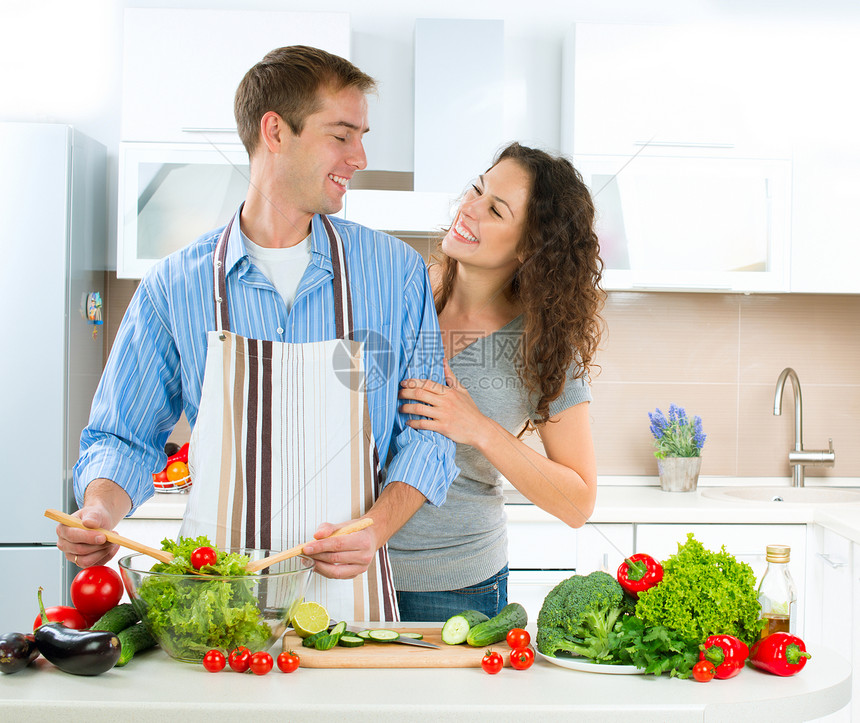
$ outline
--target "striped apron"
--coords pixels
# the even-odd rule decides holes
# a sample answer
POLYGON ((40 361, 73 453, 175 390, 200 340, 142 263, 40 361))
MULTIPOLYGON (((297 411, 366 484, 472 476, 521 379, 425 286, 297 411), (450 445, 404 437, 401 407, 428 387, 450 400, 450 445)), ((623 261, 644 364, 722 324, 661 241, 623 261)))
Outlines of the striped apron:
MULTIPOLYGON (((342 240, 327 218, 322 216, 332 255, 337 339, 310 343, 284 343, 244 338, 230 332, 224 262, 232 220, 217 242, 213 260, 216 331, 210 331, 200 407, 191 438, 189 463, 193 483, 180 533, 184 538, 205 534, 220 548, 286 549, 311 539, 320 522, 341 522, 360 517, 371 507, 379 491, 378 456, 370 422, 366 392, 363 343, 352 340, 352 305, 342 240)), ((386 546, 381 547, 367 572, 351 580, 330 580, 314 573, 305 598, 323 604, 334 619, 358 621, 397 621, 399 617, 386 546)))

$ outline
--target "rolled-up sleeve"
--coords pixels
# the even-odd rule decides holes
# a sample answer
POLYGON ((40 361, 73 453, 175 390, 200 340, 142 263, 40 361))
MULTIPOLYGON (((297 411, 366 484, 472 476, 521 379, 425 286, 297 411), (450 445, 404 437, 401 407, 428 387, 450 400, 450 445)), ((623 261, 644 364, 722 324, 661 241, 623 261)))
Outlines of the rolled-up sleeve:
MULTIPOLYGON (((387 481, 397 480, 415 487, 433 504, 438 506, 444 503, 450 485, 460 472, 455 463, 455 443, 443 435, 425 430, 415 430, 406 424, 407 419, 417 417, 399 412, 395 416, 391 450, 385 476, 387 481)), ((399 349, 401 374, 398 382, 407 379, 430 379, 444 385, 444 351, 429 280, 425 266, 421 262, 413 268, 405 289, 404 315, 399 349)))
POLYGON ((132 511, 154 494, 152 473, 162 468, 165 462, 163 446, 181 413, 181 391, 178 353, 164 315, 154 306, 146 278, 136 292, 122 321, 94 398, 89 422, 81 437, 80 456, 74 468, 74 489, 78 504, 82 505, 85 489, 94 479, 105 478, 113 481, 127 492, 132 501, 132 511))

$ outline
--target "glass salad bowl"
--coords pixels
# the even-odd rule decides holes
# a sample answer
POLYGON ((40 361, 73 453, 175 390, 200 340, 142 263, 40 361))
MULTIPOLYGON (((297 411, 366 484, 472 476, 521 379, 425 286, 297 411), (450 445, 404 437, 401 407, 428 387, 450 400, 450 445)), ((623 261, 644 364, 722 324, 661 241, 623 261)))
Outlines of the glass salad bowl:
MULTIPOLYGON (((231 576, 192 573, 182 574, 152 571, 153 558, 138 552, 119 559, 120 572, 134 608, 159 645, 174 659, 186 662, 200 663, 208 650, 218 649, 225 653, 243 644, 253 652, 270 648, 289 626, 293 611, 303 599, 313 571, 313 560, 299 556, 272 565, 260 573, 231 576)), ((265 549, 242 549, 225 551, 246 555, 251 562, 278 552, 265 549)))

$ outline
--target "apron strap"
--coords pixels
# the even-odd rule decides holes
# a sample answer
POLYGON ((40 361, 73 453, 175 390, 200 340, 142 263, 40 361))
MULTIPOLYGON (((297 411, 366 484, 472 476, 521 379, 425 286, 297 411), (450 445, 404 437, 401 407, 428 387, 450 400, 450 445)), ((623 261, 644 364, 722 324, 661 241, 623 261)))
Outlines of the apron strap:
POLYGON ((329 240, 334 277, 333 284, 335 311, 336 338, 343 339, 351 339, 353 330, 352 317, 352 305, 349 281, 342 239, 326 215, 320 215, 329 240))
POLYGON ((228 309, 227 296, 225 264, 229 236, 235 216, 229 221, 218 240, 213 257, 213 286, 215 310, 216 331, 230 331, 229 313, 228 309))
MULTIPOLYGON (((351 338, 353 329, 351 293, 342 239, 326 215, 320 215, 329 241, 334 276, 333 285, 336 339, 351 338)), ((225 263, 229 238, 235 215, 223 230, 216 245, 213 257, 213 287, 216 327, 216 331, 230 331, 230 326, 227 296, 225 263)))

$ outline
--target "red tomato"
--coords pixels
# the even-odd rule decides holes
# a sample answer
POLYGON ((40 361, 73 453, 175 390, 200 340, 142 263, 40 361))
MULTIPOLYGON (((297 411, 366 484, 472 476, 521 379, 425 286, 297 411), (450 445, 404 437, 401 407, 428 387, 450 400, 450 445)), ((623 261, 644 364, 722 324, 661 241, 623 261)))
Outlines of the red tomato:
MULTIPOLYGON (((66 627, 80 630, 84 630, 90 627, 85 617, 77 610, 73 607, 67 606, 54 606, 46 609, 46 614, 49 622, 59 622, 66 627)), ((44 623, 40 614, 35 618, 33 629, 34 631, 44 623)))
POLYGON ((300 659, 298 655, 294 651, 290 650, 279 654, 277 658, 277 665, 280 670, 285 673, 290 673, 295 671, 299 667, 300 659))
POLYGON ((243 673, 249 670, 251 659, 251 654, 248 648, 243 646, 241 646, 230 652, 228 659, 229 664, 232 669, 237 672, 243 673))
POLYGON ((257 675, 264 675, 268 673, 272 670, 274 663, 272 655, 265 651, 259 651, 251 654, 250 667, 251 671, 257 675))
POLYGON ((71 584, 71 598, 75 608, 85 616, 96 619, 117 605, 122 597, 124 589, 120 576, 112 568, 105 566, 94 566, 82 570, 76 575, 71 584))
POLYGON ((530 643, 530 634, 525 630, 521 628, 514 628, 507 633, 506 640, 507 643, 512 650, 517 650, 527 648, 530 643))
POLYGON ((504 666, 504 659, 500 653, 489 650, 488 649, 482 660, 482 669, 489 674, 495 674, 501 671, 504 666))
POLYGON ((204 657, 202 663, 205 669, 209 672, 218 672, 224 669, 226 665, 226 659, 224 655, 220 650, 212 649, 207 652, 204 657))
POLYGON ((165 486, 168 485, 170 481, 167 476, 166 469, 157 473, 153 473, 153 482, 161 486, 165 486))
POLYGON ((214 565, 217 559, 217 553, 210 547, 203 546, 195 549, 192 553, 190 560, 193 567, 198 570, 205 565, 214 565))
POLYGON ((695 680, 699 682, 709 682, 714 678, 716 671, 714 664, 712 662, 705 660, 701 660, 694 665, 692 671, 692 675, 695 680))
POLYGON ((511 666, 517 670, 524 670, 530 667, 534 663, 535 655, 533 649, 530 647, 526 647, 512 650, 510 654, 510 660, 511 666))

